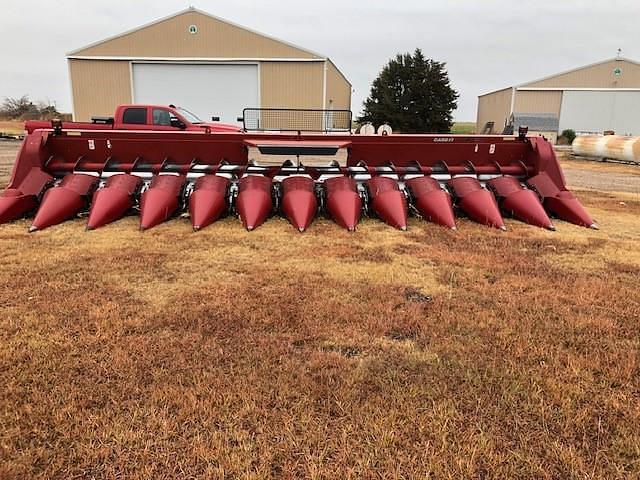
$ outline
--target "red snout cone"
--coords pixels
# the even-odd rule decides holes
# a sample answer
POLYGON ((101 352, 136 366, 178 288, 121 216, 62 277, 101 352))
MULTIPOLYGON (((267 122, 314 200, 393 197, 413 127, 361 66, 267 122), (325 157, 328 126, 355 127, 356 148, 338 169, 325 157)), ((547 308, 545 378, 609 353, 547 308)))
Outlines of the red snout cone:
POLYGON ((152 180, 149 189, 142 194, 140 202, 140 229, 145 230, 153 227, 169 219, 176 211, 180 204, 180 195, 185 182, 185 177, 177 175, 157 175, 152 180))
POLYGON ((41 204, 30 228, 30 231, 41 230, 50 226, 60 223, 73 217, 86 208, 88 203, 87 199, 89 194, 95 187, 99 181, 98 177, 92 175, 77 173, 66 175, 57 187, 51 188, 45 192, 41 204))
POLYGON ((473 220, 479 223, 501 229, 506 230, 498 205, 493 194, 483 188, 476 178, 468 177, 458 177, 449 180, 448 184, 453 191, 454 195, 457 199, 458 206, 473 220))
POLYGON ((396 180, 386 177, 373 177, 367 181, 367 187, 370 193, 370 205, 375 214, 388 224, 401 230, 407 230, 407 225, 408 209, 406 197, 400 190, 396 180))
POLYGON ((37 205, 37 197, 34 195, 25 195, 20 191, 16 189, 8 189, 0 194, 0 224, 9 222, 17 219, 23 216, 28 212, 34 209, 37 205))
POLYGON ((406 185, 413 197, 415 206, 424 219, 443 226, 454 229, 456 228, 454 213, 450 195, 440 187, 439 183, 434 179, 426 176, 413 178, 406 181, 406 185))
POLYGON ((362 201, 357 191, 357 186, 355 180, 349 177, 344 176, 340 177, 335 177, 325 180, 324 184, 326 191, 327 210, 336 223, 350 231, 354 231, 360 219, 362 207, 362 201))
POLYGON ((87 224, 87 230, 95 229, 117 220, 123 217, 127 211, 133 207, 135 203, 134 195, 141 185, 142 181, 138 176, 122 173, 108 178, 104 187, 96 191, 93 196, 93 200, 87 224))
POLYGON ((283 192, 282 205, 282 211, 295 228, 302 232, 307 229, 314 219, 318 206, 317 199, 315 193, 315 183, 311 178, 305 177, 289 177, 282 181, 283 192))
POLYGON ((199 230, 215 222, 224 212, 227 206, 227 201, 226 196, 229 183, 229 179, 216 175, 204 175, 197 180, 189 200, 189 207, 190 217, 194 230, 199 230))
POLYGON ((245 228, 250 231, 256 228, 264 222, 272 211, 272 196, 271 191, 272 183, 272 179, 268 177, 256 175, 251 175, 242 178, 239 182, 239 191, 236 203, 236 207, 241 220, 245 228))
POLYGON ((498 200, 499 204, 506 213, 526 223, 543 228, 554 230, 554 226, 545 211, 536 193, 530 190, 524 189, 518 180, 514 177, 502 176, 493 179, 487 182, 487 187, 491 189, 498 200))

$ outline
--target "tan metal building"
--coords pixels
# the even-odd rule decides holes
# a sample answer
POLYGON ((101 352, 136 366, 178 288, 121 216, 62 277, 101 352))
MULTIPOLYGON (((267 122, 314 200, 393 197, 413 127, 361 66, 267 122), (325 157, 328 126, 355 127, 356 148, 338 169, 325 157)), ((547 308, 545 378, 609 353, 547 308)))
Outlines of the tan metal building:
POLYGON ((510 124, 515 119, 516 124, 511 126, 517 129, 517 118, 537 119, 540 126, 541 132, 555 135, 565 129, 572 129, 579 133, 600 133, 605 130, 612 130, 621 134, 640 134, 640 118, 637 114, 640 108, 640 63, 620 57, 607 60, 529 82, 495 91, 479 96, 476 128, 479 133, 501 133, 506 125, 510 124))
POLYGON ((352 88, 350 83, 330 59, 325 56, 248 29, 190 7, 168 17, 76 50, 67 54, 73 101, 73 115, 75 120, 85 121, 96 115, 111 115, 117 105, 126 103, 175 104, 186 108, 205 120, 217 115, 225 122, 234 123, 245 107, 279 108, 350 109, 352 88))

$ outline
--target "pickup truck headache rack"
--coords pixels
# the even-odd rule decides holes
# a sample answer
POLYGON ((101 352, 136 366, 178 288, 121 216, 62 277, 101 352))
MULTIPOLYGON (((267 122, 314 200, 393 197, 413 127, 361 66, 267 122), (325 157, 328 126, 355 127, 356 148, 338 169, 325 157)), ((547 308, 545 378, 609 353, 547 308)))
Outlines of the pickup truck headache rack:
POLYGON ((293 109, 275 108, 244 108, 243 116, 238 118, 238 122, 243 122, 244 131, 287 131, 310 132, 350 132, 352 127, 352 112, 348 110, 293 109))

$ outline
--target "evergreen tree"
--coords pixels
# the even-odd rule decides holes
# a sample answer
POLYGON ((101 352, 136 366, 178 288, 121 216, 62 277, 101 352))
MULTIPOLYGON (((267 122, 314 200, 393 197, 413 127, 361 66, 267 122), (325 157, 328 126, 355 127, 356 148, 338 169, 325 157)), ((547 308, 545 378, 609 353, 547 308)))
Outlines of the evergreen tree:
POLYGON ((413 55, 407 53, 403 55, 399 54, 386 65, 373 83, 370 94, 364 104, 364 114, 359 118, 359 122, 370 122, 376 126, 388 122, 394 130, 406 133, 448 133, 452 125, 452 112, 457 106, 458 93, 451 87, 444 63, 425 58, 421 50, 417 48, 413 55))

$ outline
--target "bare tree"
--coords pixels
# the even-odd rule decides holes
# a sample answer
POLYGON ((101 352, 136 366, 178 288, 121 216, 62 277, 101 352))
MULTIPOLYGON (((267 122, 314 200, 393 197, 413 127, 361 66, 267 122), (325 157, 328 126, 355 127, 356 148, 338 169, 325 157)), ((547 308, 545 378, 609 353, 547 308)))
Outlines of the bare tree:
POLYGON ((57 117, 60 115, 56 108, 55 104, 48 102, 47 103, 40 101, 34 104, 30 99, 28 95, 24 95, 18 98, 5 97, 0 109, 0 116, 7 119, 18 119, 22 120, 37 119, 49 119, 57 117))

